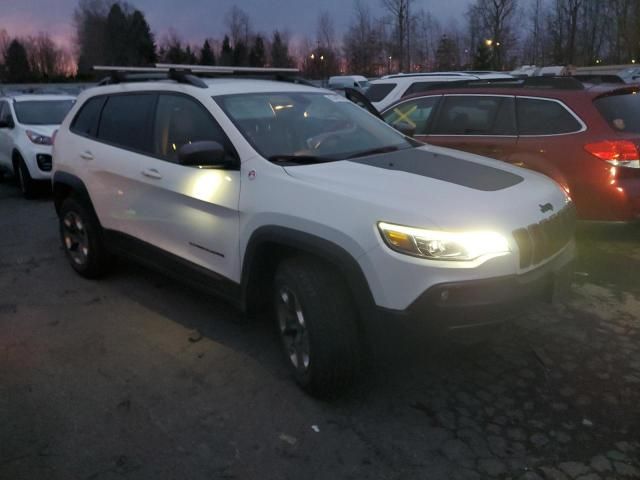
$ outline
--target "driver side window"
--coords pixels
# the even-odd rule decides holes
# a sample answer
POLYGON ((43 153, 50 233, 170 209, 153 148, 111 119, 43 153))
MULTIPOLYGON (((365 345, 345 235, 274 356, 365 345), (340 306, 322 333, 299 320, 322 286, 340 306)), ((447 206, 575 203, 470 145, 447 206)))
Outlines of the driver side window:
POLYGON ((203 106, 187 97, 181 95, 159 94, 154 127, 154 137, 153 150, 156 155, 176 164, 178 160, 178 152, 183 145, 189 144, 200 141, 216 141, 229 152, 229 143, 225 134, 222 129, 203 106))
POLYGON ((386 123, 394 127, 398 127, 402 123, 408 124, 411 128, 415 128, 415 135, 428 135, 428 129, 429 121, 438 103, 440 96, 435 97, 425 97, 407 101, 397 105, 384 113, 383 118, 386 123))

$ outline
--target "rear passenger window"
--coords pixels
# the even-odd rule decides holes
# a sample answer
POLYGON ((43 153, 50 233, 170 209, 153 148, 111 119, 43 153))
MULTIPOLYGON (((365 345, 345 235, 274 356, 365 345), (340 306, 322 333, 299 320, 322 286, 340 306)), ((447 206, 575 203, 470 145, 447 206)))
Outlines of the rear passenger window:
POLYGON ((394 127, 398 127, 402 123, 408 124, 415 129, 415 135, 428 135, 427 130, 430 118, 440 97, 431 97, 423 98, 407 101, 398 105, 387 111, 383 114, 383 118, 386 123, 394 127))
POLYGON ((434 90, 433 89, 438 86, 442 86, 442 82, 415 82, 404 92, 403 97, 418 93, 424 92, 430 89, 434 90))
POLYGON ((150 129, 151 115, 155 98, 155 94, 127 94, 125 95, 117 95, 109 97, 103 110, 99 126, 98 139, 136 151, 151 152, 150 129))
POLYGON ((517 114, 519 135, 550 135, 576 132, 581 130, 582 126, 578 120, 561 104, 555 101, 538 99, 517 98, 517 114))
POLYGON ((102 107, 105 101, 105 97, 95 97, 88 100, 81 108, 79 112, 76 116, 71 126, 71 131, 83 135, 91 137, 96 137, 99 118, 102 107))
POLYGON ((178 152, 183 145, 199 141, 216 141, 230 152, 230 145, 224 132, 206 109, 199 103, 186 97, 178 95, 160 95, 157 108, 154 129, 154 154, 173 162, 177 162, 178 152))
POLYGON ((369 101, 373 102, 377 102, 381 101, 396 87, 397 83, 372 83, 366 91, 365 94, 369 101))
POLYGON ((443 101, 431 133, 438 135, 516 135, 514 97, 484 96, 447 96, 443 101))

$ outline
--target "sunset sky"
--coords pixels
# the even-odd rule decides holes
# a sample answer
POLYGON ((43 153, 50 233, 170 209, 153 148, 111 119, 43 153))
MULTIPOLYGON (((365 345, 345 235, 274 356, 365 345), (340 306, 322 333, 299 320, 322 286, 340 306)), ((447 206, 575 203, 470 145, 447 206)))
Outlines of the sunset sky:
MULTIPOLYGON (((254 30, 269 32, 274 29, 287 30, 294 38, 305 35, 314 36, 318 11, 327 10, 332 13, 338 33, 342 33, 349 23, 353 4, 350 0, 182 0, 130 0, 130 4, 144 12, 157 38, 161 39, 172 27, 182 38, 191 42, 199 42, 208 37, 221 37, 224 33, 224 15, 234 3, 249 12, 254 30)), ((0 0, 0 29, 5 28, 11 36, 20 36, 46 31, 58 42, 68 45, 73 32, 72 15, 78 0, 0 0)), ((429 10, 446 25, 464 12, 470 0, 414 0, 415 8, 423 7, 429 10)), ((381 0, 367 0, 375 14, 381 13, 381 0)))

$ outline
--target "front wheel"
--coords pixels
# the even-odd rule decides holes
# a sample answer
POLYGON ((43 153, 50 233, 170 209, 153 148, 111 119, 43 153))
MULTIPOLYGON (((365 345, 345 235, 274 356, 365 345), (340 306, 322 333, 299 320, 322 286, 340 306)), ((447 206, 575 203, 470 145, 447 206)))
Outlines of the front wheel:
POLYGON ((292 258, 284 261, 277 269, 274 285, 274 303, 277 329, 288 365, 297 383, 308 392, 319 397, 335 397, 352 384, 359 366, 359 343, 356 312, 344 281, 333 271, 320 262, 305 258, 292 258))
POLYGON ((69 197, 62 203, 59 214, 59 224, 61 240, 67 257, 72 267, 78 273, 87 278, 96 278, 106 273, 110 259, 107 251, 103 244, 100 226, 94 215, 83 204, 73 197, 69 197))
POLYGON ((19 158, 17 165, 16 172, 16 176, 19 187, 25 199, 30 199, 34 197, 36 193, 36 182, 32 178, 26 164, 22 158, 19 158))

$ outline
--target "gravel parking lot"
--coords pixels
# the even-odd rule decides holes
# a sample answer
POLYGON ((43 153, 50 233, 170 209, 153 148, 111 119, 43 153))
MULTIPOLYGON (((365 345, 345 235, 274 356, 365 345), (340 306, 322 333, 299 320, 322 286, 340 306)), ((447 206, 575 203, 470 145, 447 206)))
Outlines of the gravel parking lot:
POLYGON ((429 342, 421 349, 390 348, 349 397, 334 403, 319 402, 305 395, 290 380, 268 322, 248 322, 227 305, 139 267, 121 264, 109 278, 96 282, 81 279, 68 266, 58 242, 56 216, 49 198, 23 201, 14 185, 0 183, 0 478, 5 479, 284 479, 472 479, 476 478, 555 479, 640 478, 640 227, 581 227, 574 298, 564 305, 539 307, 501 329, 486 343, 467 347, 452 341, 429 342))

